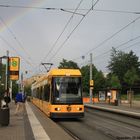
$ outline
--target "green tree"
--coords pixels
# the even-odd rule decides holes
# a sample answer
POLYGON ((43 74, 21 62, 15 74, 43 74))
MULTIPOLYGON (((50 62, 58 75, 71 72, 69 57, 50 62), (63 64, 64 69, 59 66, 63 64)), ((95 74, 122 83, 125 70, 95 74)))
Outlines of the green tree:
POLYGON ((84 66, 81 68, 82 78, 83 91, 84 93, 88 93, 87 95, 89 95, 89 74, 90 76, 89 67, 87 64, 86 66, 84 66))
POLYGON ((0 109, 1 107, 1 100, 2 100, 5 88, 4 84, 5 86, 5 79, 3 78, 4 76, 3 75, 5 74, 4 65, 2 63, 2 59, 0 59, 0 109))
POLYGON ((132 67, 130 70, 128 70, 124 76, 124 80, 130 88, 130 92, 131 90, 131 89, 135 82, 139 80, 139 77, 135 69, 135 68, 132 67))
MULTIPOLYGON (((5 79, 6 75, 5 77, 6 65, 4 64, 2 64, 0 68, 1 68, 0 79, 0 96, 2 97, 5 91, 5 79)), ((18 91, 18 85, 15 80, 14 82, 13 80, 12 85, 12 94, 14 99, 15 96, 18 91)))
POLYGON ((113 74, 111 77, 110 82, 110 86, 111 88, 120 89, 121 87, 120 80, 119 82, 118 76, 117 76, 113 74))
POLYGON ((15 98, 15 97, 18 92, 18 86, 17 81, 13 81, 12 84, 12 97, 15 98))
POLYGON ((24 89, 26 94, 28 95, 26 96, 31 96, 31 85, 26 85, 24 89))
MULTIPOLYGON (((94 86, 94 90, 97 92, 100 90, 105 88, 106 87, 105 78, 102 72, 103 71, 95 71, 95 73, 93 73, 93 78, 95 82, 94 86)), ((96 70, 97 70, 97 69, 96 68, 96 70)))
MULTIPOLYGON (((102 72, 97 70, 97 69, 93 64, 92 68, 93 67, 92 73, 94 82, 94 93, 98 93, 97 92, 105 87, 105 80, 104 76, 102 72)), ((85 67, 84 65, 81 69, 82 76, 83 90, 84 92, 88 93, 87 95, 89 95, 89 85, 90 75, 90 68, 87 64, 85 67)))
POLYGON ((5 64, 1 64, 0 69, 1 69, 0 72, 0 96, 2 97, 4 93, 5 87, 5 75, 6 65, 5 64))
POLYGON ((140 62, 138 61, 139 59, 131 50, 129 53, 125 53, 121 51, 118 51, 114 48, 112 48, 111 59, 109 62, 108 69, 109 69, 111 74, 116 74, 114 75, 118 76, 119 81, 120 79, 121 85, 124 81, 124 76, 127 71, 133 67, 135 68, 136 72, 140 74, 140 62))
POLYGON ((59 68, 63 68, 67 69, 71 68, 75 69, 79 69, 78 65, 76 65, 78 64, 74 62, 70 60, 71 61, 67 61, 66 59, 63 59, 62 62, 61 61, 58 67, 59 68))

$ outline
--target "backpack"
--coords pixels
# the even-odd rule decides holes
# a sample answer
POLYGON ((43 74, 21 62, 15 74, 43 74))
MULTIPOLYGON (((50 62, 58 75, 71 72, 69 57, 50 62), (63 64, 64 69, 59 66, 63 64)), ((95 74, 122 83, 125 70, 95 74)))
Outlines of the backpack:
POLYGON ((16 102, 22 102, 22 94, 20 93, 19 92, 16 96, 16 102))

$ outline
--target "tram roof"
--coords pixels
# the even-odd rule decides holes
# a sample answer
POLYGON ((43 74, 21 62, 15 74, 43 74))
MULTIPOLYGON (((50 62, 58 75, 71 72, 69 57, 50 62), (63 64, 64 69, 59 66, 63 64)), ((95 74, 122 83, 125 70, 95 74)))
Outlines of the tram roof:
POLYGON ((81 76, 81 73, 79 69, 52 69, 52 71, 51 69, 47 75, 52 76, 81 76))
POLYGON ((43 81, 49 77, 51 77, 55 76, 53 77, 58 76, 81 76, 81 73, 79 69, 54 69, 50 70, 47 74, 48 75, 45 75, 38 79, 33 85, 34 86, 36 86, 43 81))

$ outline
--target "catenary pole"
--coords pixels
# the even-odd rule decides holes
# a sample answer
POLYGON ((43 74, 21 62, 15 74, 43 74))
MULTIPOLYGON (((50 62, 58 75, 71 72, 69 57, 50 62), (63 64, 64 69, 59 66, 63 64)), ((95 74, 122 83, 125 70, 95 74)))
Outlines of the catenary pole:
MULTIPOLYGON (((90 82, 93 80, 92 75, 92 53, 90 53, 90 82)), ((90 103, 92 103, 92 94, 93 86, 92 88, 90 84, 90 90, 89 88, 90 92, 90 103)))
POLYGON ((6 92, 7 90, 7 94, 8 96, 9 88, 9 51, 7 49, 6 54, 6 59, 7 57, 6 62, 7 60, 6 65, 6 74, 5 87, 6 92))

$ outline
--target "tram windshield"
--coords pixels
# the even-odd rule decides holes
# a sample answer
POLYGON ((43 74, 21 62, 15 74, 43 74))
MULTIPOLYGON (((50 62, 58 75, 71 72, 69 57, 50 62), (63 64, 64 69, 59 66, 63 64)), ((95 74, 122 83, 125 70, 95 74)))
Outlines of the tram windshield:
POLYGON ((81 81, 81 77, 56 77, 54 78, 53 79, 53 102, 56 103, 66 103, 70 104, 77 103, 82 103, 82 94, 81 81))

